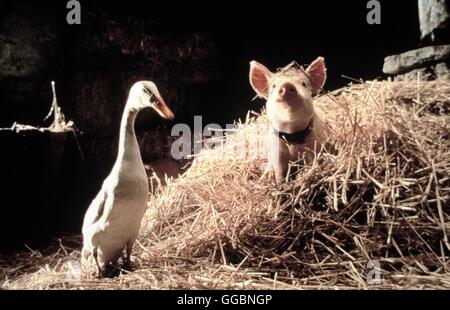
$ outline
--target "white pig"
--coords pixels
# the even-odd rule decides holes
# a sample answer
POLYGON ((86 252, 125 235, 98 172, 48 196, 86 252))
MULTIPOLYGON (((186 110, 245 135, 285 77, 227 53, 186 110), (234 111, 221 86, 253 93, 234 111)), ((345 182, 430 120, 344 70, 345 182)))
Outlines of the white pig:
POLYGON ((270 174, 275 176, 277 183, 282 182, 287 176, 289 162, 296 161, 304 157, 308 163, 314 158, 314 151, 318 150, 324 138, 323 129, 323 124, 314 109, 313 97, 321 91, 326 79, 326 71, 324 58, 319 57, 305 70, 294 62, 275 73, 272 72, 263 65, 255 61, 250 61, 250 83, 258 96, 267 99, 266 107, 267 111, 267 116, 270 122, 268 147, 269 145, 268 164, 264 175, 270 174))

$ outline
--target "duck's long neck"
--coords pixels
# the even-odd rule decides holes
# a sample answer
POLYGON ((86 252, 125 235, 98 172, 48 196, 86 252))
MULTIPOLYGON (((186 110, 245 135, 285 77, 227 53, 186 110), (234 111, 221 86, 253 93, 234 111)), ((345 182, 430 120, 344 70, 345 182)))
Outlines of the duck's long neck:
POLYGON ((138 143, 135 133, 134 124, 135 126, 135 120, 139 110, 132 108, 130 102, 127 102, 121 121, 119 141, 118 154, 116 164, 120 163, 124 161, 134 161, 138 163, 142 161, 138 143))

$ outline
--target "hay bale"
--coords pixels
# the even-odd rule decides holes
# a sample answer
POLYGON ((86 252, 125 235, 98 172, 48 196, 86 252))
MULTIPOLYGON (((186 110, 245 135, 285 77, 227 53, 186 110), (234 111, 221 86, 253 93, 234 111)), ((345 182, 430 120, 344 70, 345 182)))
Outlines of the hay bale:
POLYGON ((43 267, 36 274, 41 281, 27 281, 32 274, 7 281, 7 287, 34 288, 62 287, 67 288, 247 288, 258 289, 339 288, 450 288, 449 263, 450 246, 448 242, 450 186, 450 81, 439 80, 429 82, 374 81, 346 87, 317 98, 315 104, 329 131, 329 141, 311 164, 294 163, 299 169, 295 178, 280 186, 259 179, 266 161, 251 150, 264 154, 267 122, 264 114, 250 117, 227 136, 222 147, 202 151, 180 178, 166 180, 168 185, 157 187, 150 201, 133 257, 137 269, 112 280, 83 280, 77 283, 61 282, 61 266, 43 267), (368 267, 375 260, 380 264, 382 281, 373 286, 367 282, 368 267))
POLYGON ((450 228, 448 214, 450 183, 450 137, 450 83, 446 81, 426 82, 389 82, 385 81, 354 85, 320 97, 314 102, 331 132, 327 146, 318 153, 314 162, 309 165, 299 162, 299 171, 295 179, 281 186, 257 180, 266 162, 243 156, 227 156, 230 151, 264 143, 267 121, 264 116, 249 119, 227 138, 223 148, 202 152, 183 176, 171 182, 150 200, 147 222, 151 222, 143 239, 147 252, 163 257, 205 258, 212 263, 264 268, 280 275, 315 285, 339 284, 352 286, 365 285, 368 261, 377 260, 388 277, 391 272, 402 274, 428 274, 441 273, 448 269, 448 257, 450 246, 447 235, 450 228))

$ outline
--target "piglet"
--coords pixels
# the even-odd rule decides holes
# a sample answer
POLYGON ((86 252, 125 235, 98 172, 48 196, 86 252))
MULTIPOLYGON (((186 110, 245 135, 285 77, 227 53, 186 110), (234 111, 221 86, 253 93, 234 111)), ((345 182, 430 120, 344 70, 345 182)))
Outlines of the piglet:
POLYGON ((274 176, 278 184, 287 178, 289 162, 298 160, 304 157, 307 162, 311 162, 314 157, 314 152, 319 149, 324 138, 322 123, 314 109, 313 97, 321 91, 326 79, 326 71, 324 58, 319 57, 305 70, 294 62, 275 73, 272 72, 263 65, 255 61, 250 61, 250 83, 258 96, 267 99, 266 107, 267 115, 271 125, 269 129, 268 144, 269 148, 268 159, 268 165, 264 175, 270 174, 274 176))

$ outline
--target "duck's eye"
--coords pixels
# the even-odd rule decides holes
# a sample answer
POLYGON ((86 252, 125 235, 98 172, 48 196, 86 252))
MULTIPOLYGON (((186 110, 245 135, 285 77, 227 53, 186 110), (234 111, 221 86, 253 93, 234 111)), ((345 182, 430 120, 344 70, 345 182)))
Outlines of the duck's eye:
POLYGON ((149 94, 149 93, 148 89, 144 87, 143 89, 144 93, 149 94))

